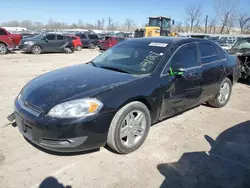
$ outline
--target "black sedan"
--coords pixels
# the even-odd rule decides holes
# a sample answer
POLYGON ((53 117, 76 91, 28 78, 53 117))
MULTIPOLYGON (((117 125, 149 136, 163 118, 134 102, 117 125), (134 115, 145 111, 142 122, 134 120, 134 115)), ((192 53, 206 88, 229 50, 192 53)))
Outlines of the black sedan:
POLYGON ((122 42, 103 53, 88 63, 60 69, 38 77, 29 82, 21 91, 15 101, 15 111, 7 118, 11 121, 15 121, 21 133, 30 141, 46 149, 63 152, 81 151, 100 147, 106 144, 118 152, 123 154, 132 152, 139 148, 145 140, 152 124, 206 102, 212 106, 219 108, 225 106, 229 101, 233 84, 237 81, 239 73, 236 62, 236 57, 231 56, 214 43, 207 40, 195 38, 155 37, 134 39, 122 42))
POLYGON ((46 33, 48 34, 42 34, 36 35, 33 37, 31 37, 25 38, 20 41, 19 48, 27 52, 35 54, 40 54, 44 52, 61 52, 70 53, 74 52, 74 47, 72 43, 72 39, 70 39, 70 37, 63 35, 51 33, 46 33))

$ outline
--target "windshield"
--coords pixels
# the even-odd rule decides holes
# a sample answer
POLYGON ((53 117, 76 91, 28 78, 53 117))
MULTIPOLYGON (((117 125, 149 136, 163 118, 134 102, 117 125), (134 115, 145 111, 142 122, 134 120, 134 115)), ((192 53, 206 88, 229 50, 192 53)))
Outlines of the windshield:
POLYGON ((149 26, 160 27, 161 27, 161 20, 158 18, 150 18, 149 22, 149 26))
POLYGON ((37 40, 44 38, 44 34, 39 34, 37 35, 36 35, 30 38, 37 40))
POLYGON ((160 62, 163 56, 167 49, 166 46, 168 45, 165 43, 152 43, 135 41, 122 42, 106 51, 97 57, 91 62, 98 67, 107 68, 119 70, 122 72, 126 72, 130 74, 134 74, 139 75, 144 74, 148 74, 152 73, 160 62))
POLYGON ((241 39, 239 40, 238 40, 232 48, 240 49, 249 48, 250 50, 250 39, 241 39))

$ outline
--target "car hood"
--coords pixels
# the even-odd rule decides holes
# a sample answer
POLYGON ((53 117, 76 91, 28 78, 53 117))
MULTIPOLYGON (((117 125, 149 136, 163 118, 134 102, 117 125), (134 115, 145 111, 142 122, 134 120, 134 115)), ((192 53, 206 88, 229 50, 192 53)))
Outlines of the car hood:
POLYGON ((235 48, 231 48, 231 49, 227 51, 231 54, 239 55, 240 56, 245 56, 243 55, 249 56, 250 54, 250 48, 245 48, 241 49, 235 48))
POLYGON ((137 78, 131 75, 113 71, 95 67, 89 64, 82 64, 61 69, 47 73, 36 78, 32 80, 22 89, 21 93, 21 97, 25 102, 27 104, 41 110, 41 111, 46 112, 50 110, 54 106, 62 102, 76 98, 87 97, 94 94, 97 94, 108 89, 133 80, 137 78))

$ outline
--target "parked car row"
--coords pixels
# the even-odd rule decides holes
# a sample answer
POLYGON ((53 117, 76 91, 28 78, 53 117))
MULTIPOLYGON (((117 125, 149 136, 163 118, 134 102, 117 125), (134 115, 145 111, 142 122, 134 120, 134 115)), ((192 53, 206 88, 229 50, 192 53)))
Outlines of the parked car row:
POLYGON ((97 35, 91 32, 79 33, 74 34, 76 35, 68 34, 49 33, 31 34, 12 34, 4 29, 0 28, 0 54, 5 54, 9 51, 14 49, 18 47, 20 49, 29 53, 38 54, 45 52, 59 52, 72 53, 76 50, 79 51, 83 48, 88 48, 93 49, 97 47, 101 50, 106 50, 111 47, 125 40, 125 37, 113 36, 106 36, 106 35, 101 38, 97 35))

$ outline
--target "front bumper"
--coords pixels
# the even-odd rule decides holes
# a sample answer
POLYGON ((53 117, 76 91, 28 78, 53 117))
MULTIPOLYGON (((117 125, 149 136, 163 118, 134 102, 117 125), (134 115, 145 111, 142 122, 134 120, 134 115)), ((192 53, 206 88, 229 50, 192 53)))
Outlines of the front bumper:
POLYGON ((26 139, 39 146, 52 151, 63 152, 73 152, 89 150, 93 149, 98 148, 106 144, 108 129, 114 114, 112 113, 99 114, 98 116, 94 116, 85 118, 67 119, 57 119, 49 117, 43 114, 38 115, 25 107, 16 99, 15 102, 15 110, 14 114, 15 120, 19 130, 26 139))
POLYGON ((27 52, 31 52, 32 50, 32 46, 30 45, 22 44, 18 46, 19 48, 20 49, 27 52))

